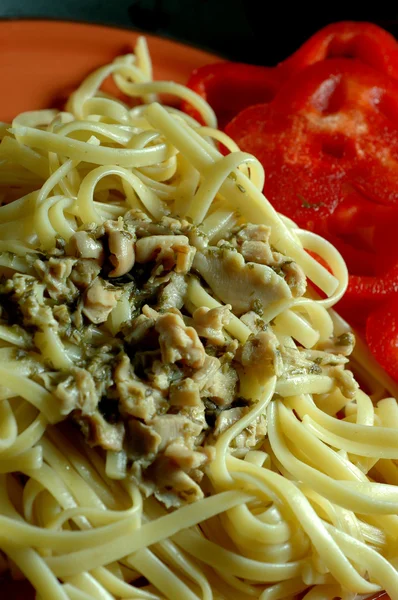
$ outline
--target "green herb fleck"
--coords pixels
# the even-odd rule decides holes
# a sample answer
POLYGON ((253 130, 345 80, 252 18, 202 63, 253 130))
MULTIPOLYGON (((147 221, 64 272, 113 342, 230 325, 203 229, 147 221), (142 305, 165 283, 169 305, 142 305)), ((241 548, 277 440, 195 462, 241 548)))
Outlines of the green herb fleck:
POLYGON ((280 267, 276 266, 271 266, 272 270, 279 276, 283 278, 285 278, 286 274, 280 267))
POLYGON ((260 318, 258 318, 257 320, 256 318, 255 324, 257 328, 263 331, 265 331, 268 327, 264 320, 260 318))
POLYGON ((322 369, 319 365, 314 363, 314 364, 310 366, 309 371, 310 374, 320 374, 322 373, 322 369))
POLYGON ((322 202, 310 202, 300 194, 297 194, 297 196, 301 202, 301 206, 304 208, 312 209, 316 209, 325 204, 322 202))
POLYGON ((210 356, 214 356, 213 357, 217 356, 217 350, 215 346, 210 344, 207 344, 205 348, 206 353, 210 356))
POLYGON ((253 301, 252 307, 253 311, 261 317, 262 315, 263 317, 263 308, 261 302, 257 299, 253 301))
POLYGON ((22 360, 26 358, 27 358, 28 355, 26 351, 18 349, 17 349, 15 353, 15 359, 18 360, 22 360))
POLYGON ((353 337, 351 333, 347 332, 346 332, 337 337, 337 339, 336 344, 340 346, 348 346, 352 344, 353 342, 353 337))

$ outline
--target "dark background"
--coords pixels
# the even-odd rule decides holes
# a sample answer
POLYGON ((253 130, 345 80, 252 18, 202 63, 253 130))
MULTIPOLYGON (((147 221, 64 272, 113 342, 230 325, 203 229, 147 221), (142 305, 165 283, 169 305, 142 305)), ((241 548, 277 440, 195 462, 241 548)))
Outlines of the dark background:
POLYGON ((98 23, 137 29, 186 42, 208 49, 230 59, 261 64, 274 64, 282 60, 314 32, 327 23, 342 20, 365 20, 374 22, 389 30, 398 38, 398 9, 394 12, 394 2, 379 2, 359 3, 352 9, 347 1, 341 8, 335 2, 309 3, 301 1, 292 3, 281 0, 0 0, 0 18, 50 18, 98 23))

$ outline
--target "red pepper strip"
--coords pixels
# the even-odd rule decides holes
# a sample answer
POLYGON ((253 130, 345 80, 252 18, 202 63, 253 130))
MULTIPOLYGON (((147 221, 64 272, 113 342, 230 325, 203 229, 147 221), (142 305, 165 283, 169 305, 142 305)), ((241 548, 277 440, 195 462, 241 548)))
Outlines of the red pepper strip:
MULTIPOLYGON (((274 97, 281 84, 281 77, 276 68, 257 66, 241 63, 223 62, 204 66, 194 71, 186 85, 197 93, 211 105, 217 116, 219 128, 223 129, 230 120, 243 109, 254 104, 268 102, 274 97)), ((181 109, 202 123, 204 123, 200 115, 187 101, 181 103, 181 109)))
POLYGON ((398 380, 398 295, 388 301, 380 305, 375 311, 370 314, 366 324, 366 339, 370 349, 378 361, 393 378, 398 380))
POLYGON ((378 109, 382 99, 388 96, 390 104, 398 106, 398 82, 387 77, 356 61, 345 59, 334 59, 315 64, 303 70, 284 85, 271 103, 251 107, 243 111, 227 125, 226 131, 242 149, 255 155, 263 165, 266 173, 264 193, 277 209, 308 229, 324 232, 324 221, 354 188, 370 199, 385 204, 398 203, 398 124, 378 109))
POLYGON ((364 22, 352 22, 348 21, 331 24, 318 31, 302 45, 299 49, 277 67, 282 72, 285 79, 309 65, 331 58, 351 58, 356 59, 393 78, 398 79, 398 44, 394 37, 386 31, 375 24, 364 22))
POLYGON ((336 309, 344 317, 355 324, 363 324, 366 320, 368 316, 386 300, 398 299, 398 266, 392 269, 383 277, 350 275, 348 287, 343 297, 337 305, 336 309))
POLYGON ((345 196, 343 201, 338 205, 326 224, 325 235, 334 242, 346 259, 350 272, 367 275, 384 275, 395 265, 398 252, 397 241, 398 207, 380 205, 367 199, 363 195, 354 191, 345 196))
MULTIPOLYGON (((332 271, 330 267, 327 263, 321 256, 314 252, 310 250, 305 251, 309 254, 319 263, 326 269, 331 273, 332 273, 332 271)), ((326 298, 326 294, 319 287, 314 284, 309 280, 307 280, 307 285, 311 286, 321 299, 322 298, 326 298)))
POLYGON ((241 149, 256 156, 263 165, 266 177, 264 188, 264 194, 278 211, 288 216, 304 228, 317 231, 317 225, 330 215, 340 200, 341 192, 341 181, 346 176, 345 166, 330 155, 321 155, 321 147, 316 137, 310 130, 307 119, 304 115, 279 112, 277 103, 250 107, 241 113, 226 126, 226 133, 235 140, 241 149))

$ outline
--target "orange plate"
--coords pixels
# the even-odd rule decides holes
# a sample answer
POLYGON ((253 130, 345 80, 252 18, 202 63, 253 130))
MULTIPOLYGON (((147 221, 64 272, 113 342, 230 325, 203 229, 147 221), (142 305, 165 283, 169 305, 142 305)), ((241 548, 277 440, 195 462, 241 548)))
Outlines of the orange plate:
MULTIPOLYGON (((9 122, 19 113, 24 111, 50 107, 59 107, 62 102, 93 69, 107 63, 120 54, 132 52, 137 37, 143 33, 97 25, 52 21, 0 21, 0 120, 9 122)), ((220 58, 204 51, 165 39, 144 34, 147 40, 154 67, 154 78, 185 83, 193 69, 211 62, 218 62, 220 58)), ((29 586, 22 582, 18 583, 3 581, 0 585, 0 598, 17 600, 31 600, 33 596, 29 586)))
MULTIPOLYGON (((10 122, 19 112, 55 106, 59 108, 61 103, 90 71, 110 61, 118 55, 132 51, 137 38, 141 33, 102 26, 76 23, 49 21, 0 21, 0 86, 0 120, 10 122)), ((155 79, 168 79, 184 84, 194 68, 222 60, 217 56, 192 47, 145 34, 153 62, 155 79)), ((32 600, 34 596, 31 588, 27 582, 11 582, 7 580, 0 582, 0 598, 16 600, 32 600)))
MULTIPOLYGON (((68 22, 25 20, 19 21, 0 21, 0 120, 10 122, 14 116, 23 111, 51 107, 60 107, 60 104, 90 71, 110 61, 118 55, 132 52, 136 39, 142 33, 103 26, 68 22)), ((154 79, 167 79, 182 83, 186 82, 192 70, 211 62, 218 62, 220 58, 207 52, 172 41, 144 34, 147 40, 154 66, 154 79)))

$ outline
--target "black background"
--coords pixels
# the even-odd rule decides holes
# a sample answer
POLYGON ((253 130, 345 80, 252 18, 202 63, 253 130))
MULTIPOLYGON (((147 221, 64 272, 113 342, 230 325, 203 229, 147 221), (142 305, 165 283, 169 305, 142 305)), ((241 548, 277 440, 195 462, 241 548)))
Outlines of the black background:
POLYGON ((353 4, 345 3, 340 8, 334 1, 309 3, 304 0, 296 0, 292 3, 281 0, 92 0, 0 0, 0 18, 47 18, 98 23, 137 29, 186 42, 208 49, 230 59, 272 65, 282 60, 314 32, 325 24, 341 20, 365 20, 375 22, 398 36, 398 9, 394 11, 394 2, 374 2, 353 4))

